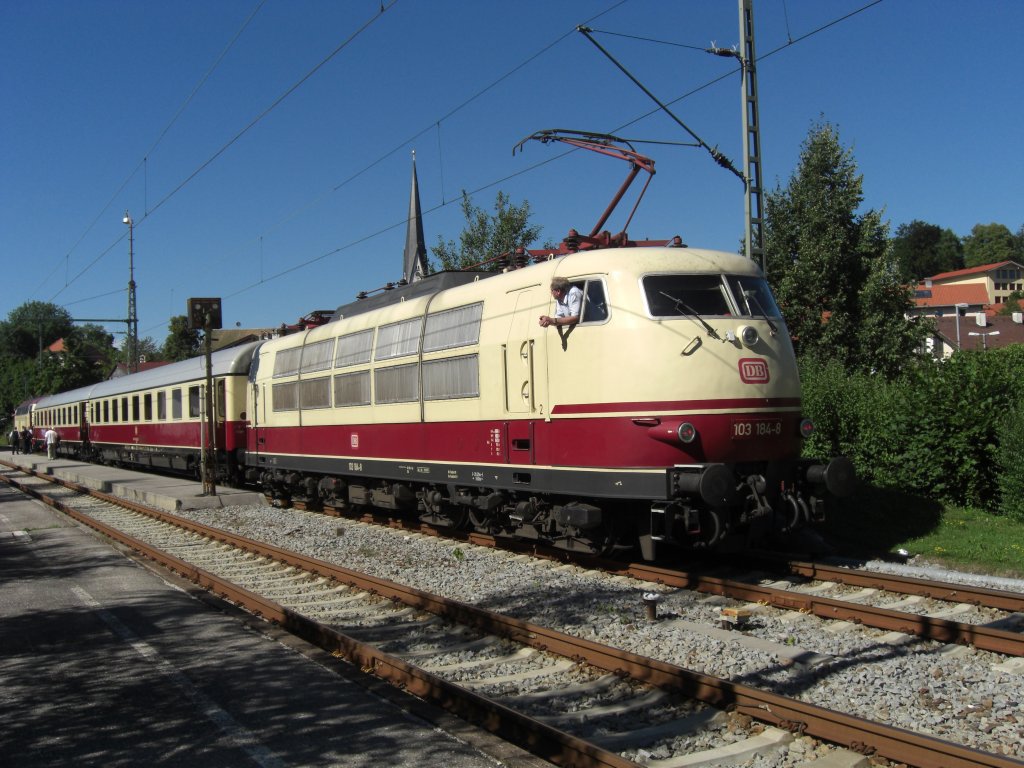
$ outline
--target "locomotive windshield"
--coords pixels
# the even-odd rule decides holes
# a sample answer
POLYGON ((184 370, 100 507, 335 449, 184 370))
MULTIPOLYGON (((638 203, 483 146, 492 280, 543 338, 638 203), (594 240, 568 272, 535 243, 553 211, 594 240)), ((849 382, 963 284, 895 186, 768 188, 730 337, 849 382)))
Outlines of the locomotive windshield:
POLYGON ((724 275, 663 274, 646 276, 641 280, 651 316, 669 318, 686 315, 705 316, 730 316, 735 315, 753 317, 775 318, 781 318, 781 313, 764 278, 746 275, 724 275))
POLYGON ((781 313, 775 302, 765 279, 751 276, 728 276, 727 279, 741 315, 780 318, 781 313))
POLYGON ((726 292, 720 275, 692 275, 668 274, 644 276, 642 282, 650 314, 654 317, 677 317, 684 315, 728 316, 732 314, 726 292))

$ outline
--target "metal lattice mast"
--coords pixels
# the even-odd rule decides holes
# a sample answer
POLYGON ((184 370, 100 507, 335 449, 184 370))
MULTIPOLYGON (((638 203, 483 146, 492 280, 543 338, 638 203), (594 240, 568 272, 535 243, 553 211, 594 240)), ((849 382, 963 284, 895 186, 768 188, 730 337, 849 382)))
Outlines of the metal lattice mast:
POLYGON ((138 371, 139 362, 138 341, 138 323, 136 297, 136 284, 134 280, 133 226, 133 221, 128 211, 126 211, 123 222, 129 226, 130 277, 128 287, 128 331, 126 343, 126 363, 130 374, 138 371))
POLYGON ((763 222, 763 198, 756 71, 755 64, 756 60, 754 43, 753 0, 739 0, 742 82, 742 104, 744 117, 743 140, 743 170, 746 184, 745 211, 746 216, 745 253, 747 257, 758 262, 763 271, 767 272, 764 253, 763 222))

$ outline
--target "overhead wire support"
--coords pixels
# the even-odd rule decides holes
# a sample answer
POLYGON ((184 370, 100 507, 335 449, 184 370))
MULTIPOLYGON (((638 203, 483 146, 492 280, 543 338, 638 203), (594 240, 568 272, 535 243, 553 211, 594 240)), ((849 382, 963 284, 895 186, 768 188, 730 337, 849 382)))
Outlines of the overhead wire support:
POLYGON ((716 147, 712 147, 705 142, 634 76, 603 47, 591 35, 592 29, 581 25, 576 28, 591 42, 618 68, 653 101, 697 142, 699 146, 705 149, 717 164, 735 175, 746 185, 748 180, 734 165, 729 158, 716 147))

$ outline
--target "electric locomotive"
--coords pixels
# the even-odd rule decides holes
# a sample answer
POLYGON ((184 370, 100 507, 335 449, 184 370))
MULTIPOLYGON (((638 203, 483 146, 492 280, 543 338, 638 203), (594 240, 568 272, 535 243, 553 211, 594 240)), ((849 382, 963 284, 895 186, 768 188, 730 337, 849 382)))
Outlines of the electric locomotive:
POLYGON ((746 258, 723 252, 665 246, 591 249, 501 273, 442 273, 376 298, 339 307, 332 323, 264 343, 254 357, 249 407, 248 480, 262 483, 269 495, 338 507, 370 506, 418 514, 426 521, 539 540, 571 550, 601 552, 639 541, 646 557, 654 557, 658 541, 704 547, 792 530, 824 515, 824 492, 847 493, 853 476, 845 458, 823 464, 799 459, 801 439, 811 425, 802 418, 796 360, 784 322, 758 266, 746 258), (540 327, 538 316, 553 313, 549 284, 558 275, 583 290, 580 322, 570 327, 540 327))

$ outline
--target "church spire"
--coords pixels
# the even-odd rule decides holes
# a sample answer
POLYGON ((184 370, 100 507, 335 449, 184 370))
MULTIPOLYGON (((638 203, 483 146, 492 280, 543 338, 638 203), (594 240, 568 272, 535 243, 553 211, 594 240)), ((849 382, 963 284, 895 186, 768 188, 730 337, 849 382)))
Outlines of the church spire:
POLYGON ((415 151, 412 153, 412 183, 407 224, 407 237, 404 256, 404 278, 409 283, 422 279, 428 271, 424 233, 420 205, 415 159, 415 151))

